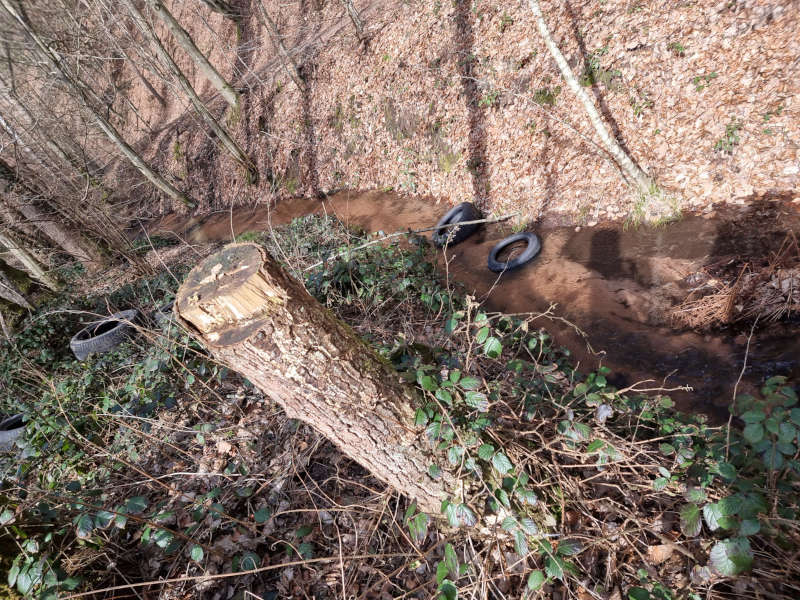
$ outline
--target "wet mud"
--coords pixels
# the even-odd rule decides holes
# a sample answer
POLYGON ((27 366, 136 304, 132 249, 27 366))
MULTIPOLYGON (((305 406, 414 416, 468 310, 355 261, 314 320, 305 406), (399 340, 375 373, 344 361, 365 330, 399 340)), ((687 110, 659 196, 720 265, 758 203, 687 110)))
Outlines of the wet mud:
MULTIPOLYGON (((800 373, 800 319, 758 325, 746 350, 750 329, 727 328, 706 334, 677 328, 667 315, 690 292, 686 277, 708 264, 732 264, 744 257, 764 257, 777 250, 788 231, 800 234, 800 207, 790 200, 760 199, 744 206, 727 207, 708 215, 692 215, 659 227, 626 228, 618 223, 586 228, 547 226, 532 229, 542 237, 541 255, 518 270, 497 275, 485 266, 491 247, 511 232, 506 224, 488 224, 464 242, 439 253, 437 262, 442 274, 484 303, 487 309, 509 313, 548 313, 536 321, 555 336, 557 343, 568 348, 585 371, 603 364, 613 369, 612 384, 648 388, 691 386, 694 390, 669 392, 682 410, 706 413, 715 421, 724 417, 747 352, 747 365, 738 388, 740 392, 759 387, 765 378, 778 374, 796 378, 800 373)), ((265 230, 310 213, 336 215, 342 222, 371 231, 393 231, 431 227, 448 208, 432 199, 373 191, 337 193, 324 199, 292 199, 270 207, 242 208, 191 218, 169 215, 147 227, 151 235, 172 232, 190 242, 227 241, 244 232, 265 230)))

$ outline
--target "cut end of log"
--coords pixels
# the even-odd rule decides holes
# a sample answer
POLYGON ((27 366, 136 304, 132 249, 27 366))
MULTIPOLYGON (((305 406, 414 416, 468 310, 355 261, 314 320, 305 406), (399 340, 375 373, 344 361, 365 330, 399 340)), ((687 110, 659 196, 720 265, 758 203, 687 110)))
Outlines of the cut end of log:
POLYGON ((225 346, 242 341, 261 327, 267 320, 276 307, 286 301, 286 292, 275 284, 264 268, 266 257, 264 250, 256 244, 231 244, 204 260, 191 271, 178 291, 174 308, 176 316, 199 331, 208 343, 218 346, 225 346))

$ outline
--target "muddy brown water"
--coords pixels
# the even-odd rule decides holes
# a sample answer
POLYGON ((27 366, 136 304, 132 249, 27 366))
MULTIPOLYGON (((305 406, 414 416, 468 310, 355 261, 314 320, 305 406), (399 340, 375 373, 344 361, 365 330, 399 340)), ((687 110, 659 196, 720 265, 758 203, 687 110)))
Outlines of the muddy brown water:
MULTIPOLYGON (((542 251, 535 260, 516 271, 498 275, 487 270, 487 255, 494 244, 511 232, 506 224, 488 224, 466 241, 447 250, 447 276, 482 301, 488 310, 510 313, 542 313, 549 310, 551 315, 537 321, 555 336, 557 343, 568 348, 585 371, 604 364, 613 370, 612 383, 620 388, 649 379, 641 388, 692 386, 693 392, 670 392, 682 410, 702 412, 717 420, 722 419, 743 365, 749 331, 726 330, 708 335, 674 328, 664 314, 687 294, 686 276, 707 264, 722 261, 735 254, 767 256, 776 250, 788 231, 800 232, 800 215, 796 203, 761 200, 742 207, 726 208, 709 215, 692 215, 666 226, 627 229, 615 223, 589 228, 546 226, 535 230, 542 237, 542 251)), ((174 232, 191 242, 228 241, 240 233, 264 230, 310 213, 336 215, 342 222, 371 231, 393 231, 431 227, 448 207, 431 199, 373 191, 336 193, 325 200, 291 199, 271 207, 241 208, 200 217, 166 216, 148 228, 151 234, 174 232)), ((759 386, 765 378, 777 374, 800 376, 800 324, 796 321, 761 326, 754 332, 747 355, 748 365, 738 389, 742 392, 759 386)), ((439 252, 438 267, 445 273, 445 253, 439 252)))

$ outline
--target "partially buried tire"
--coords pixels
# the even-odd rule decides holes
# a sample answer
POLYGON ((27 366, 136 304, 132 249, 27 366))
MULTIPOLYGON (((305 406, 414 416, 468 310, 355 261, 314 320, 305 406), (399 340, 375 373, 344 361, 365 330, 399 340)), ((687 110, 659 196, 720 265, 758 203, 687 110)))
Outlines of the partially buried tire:
POLYGON ((126 310, 114 314, 108 318, 91 324, 77 333, 70 341, 70 347, 78 360, 84 360, 92 353, 101 354, 109 351, 125 341, 134 331, 132 323, 138 316, 138 310, 126 310))
POLYGON ((12 416, 0 419, 0 451, 7 451, 12 449, 16 439, 20 437, 25 430, 25 426, 23 422, 23 414, 18 414, 12 416))
POLYGON ((541 249, 541 241, 537 235, 529 232, 523 232, 507 237, 493 247, 488 258, 488 269, 494 272, 502 272, 516 269, 522 266, 537 256, 541 249), (526 242, 526 249, 518 256, 509 261, 501 262, 497 260, 500 253, 507 248, 514 244, 522 241, 526 242))
POLYGON ((457 244, 463 241, 473 234, 478 228, 480 224, 475 224, 463 225, 455 227, 444 227, 447 225, 452 225, 458 223, 478 220, 482 217, 480 213, 473 203, 467 202, 463 202, 446 213, 439 221, 436 226, 438 228, 433 232, 432 239, 433 243, 438 247, 442 247, 446 244, 450 246, 457 244))

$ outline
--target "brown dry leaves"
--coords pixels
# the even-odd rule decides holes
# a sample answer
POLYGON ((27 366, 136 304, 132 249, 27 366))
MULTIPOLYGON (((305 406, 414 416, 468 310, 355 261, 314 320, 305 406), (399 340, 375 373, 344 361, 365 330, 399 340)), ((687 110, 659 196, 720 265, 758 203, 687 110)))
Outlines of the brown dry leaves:
MULTIPOLYGON (((248 23, 250 91, 240 134, 262 170, 275 176, 252 195, 227 181, 233 174, 228 169, 212 200, 218 206, 269 197, 307 194, 318 189, 387 187, 444 198, 449 203, 476 199, 497 212, 520 207, 530 219, 547 211, 571 213, 586 221, 623 217, 634 204, 617 170, 589 140, 596 140, 578 103, 565 87, 538 35, 527 6, 483 1, 463 6, 460 2, 358 4, 372 39, 366 51, 360 51, 339 3, 329 1, 321 11, 268 2, 286 42, 308 66, 310 92, 304 98, 275 62, 272 47, 252 17, 248 23), (535 94, 560 89, 552 107, 534 102, 535 94)), ((758 192, 795 189, 800 179, 800 124, 797 21, 793 2, 708 2, 668 5, 653 1, 565 2, 558 0, 542 4, 552 34, 579 77, 587 60, 594 60, 602 81, 592 89, 608 123, 636 159, 684 209, 703 209, 715 202, 737 200, 758 192)), ((231 32, 227 24, 212 20, 193 31, 207 47, 212 26, 224 40, 231 32)), ((214 45, 214 57, 230 45, 214 45)))

